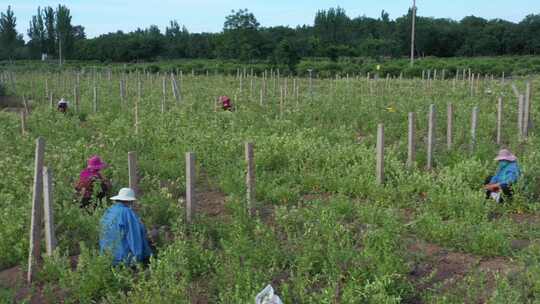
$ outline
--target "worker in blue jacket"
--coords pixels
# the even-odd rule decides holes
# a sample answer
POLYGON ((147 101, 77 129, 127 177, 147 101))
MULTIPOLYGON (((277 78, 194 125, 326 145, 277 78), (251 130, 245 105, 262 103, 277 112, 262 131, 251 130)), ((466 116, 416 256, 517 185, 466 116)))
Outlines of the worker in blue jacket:
POLYGON ((136 201, 135 192, 129 188, 124 188, 119 191, 118 195, 111 198, 116 203, 106 211, 101 220, 100 253, 110 253, 113 258, 113 264, 117 265, 124 262, 128 266, 138 262, 147 263, 152 253, 148 240, 145 227, 137 215, 131 208, 132 203, 136 201))
POLYGON ((520 169, 517 162, 517 157, 508 150, 506 149, 502 149, 495 159, 499 164, 498 168, 494 176, 490 176, 486 179, 484 187, 486 191, 486 199, 492 198, 498 202, 503 202, 503 196, 510 200, 513 195, 513 191, 512 187, 518 180, 520 176, 520 169))

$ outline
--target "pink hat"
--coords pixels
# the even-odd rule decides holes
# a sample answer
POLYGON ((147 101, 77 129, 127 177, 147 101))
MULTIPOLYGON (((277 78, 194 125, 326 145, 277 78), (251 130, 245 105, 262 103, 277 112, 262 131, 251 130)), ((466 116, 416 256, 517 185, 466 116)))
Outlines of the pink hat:
POLYGON ((219 98, 221 102, 229 102, 230 100, 231 99, 227 96, 220 96, 220 98, 219 98))
POLYGON ((501 149, 503 150, 500 150, 496 158, 494 159, 497 161, 508 161, 512 162, 517 160, 517 157, 510 152, 510 151, 506 149, 501 149))
POLYGON ((99 156, 93 156, 88 160, 87 165, 87 167, 90 169, 99 170, 103 169, 107 167, 107 164, 102 161, 99 156))

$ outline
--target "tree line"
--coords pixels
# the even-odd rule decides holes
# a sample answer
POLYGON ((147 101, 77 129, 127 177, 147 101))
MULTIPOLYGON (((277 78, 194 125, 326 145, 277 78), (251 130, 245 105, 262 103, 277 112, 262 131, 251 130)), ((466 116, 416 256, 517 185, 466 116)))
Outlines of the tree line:
MULTIPOLYGON (((38 8, 29 25, 27 34, 29 39, 25 42, 21 33, 16 32, 16 17, 10 7, 0 15, 0 59, 40 59, 42 54, 47 54, 49 58, 57 58, 62 54, 63 58, 77 60, 96 60, 104 62, 135 62, 183 58, 234 59, 244 62, 262 61, 289 66, 292 70, 302 58, 324 57, 335 61, 341 57, 399 58, 407 56, 410 51, 412 12, 392 20, 384 9, 378 18, 362 16, 350 18, 341 7, 318 11, 312 24, 294 28, 282 26, 262 27, 254 15, 246 9, 234 10, 225 19, 223 29, 220 33, 193 33, 173 19, 163 32, 155 25, 129 32, 118 31, 90 39, 86 38, 83 25, 72 25, 70 9, 60 4, 56 9, 51 7, 38 8)), ((530 14, 518 23, 497 19, 488 20, 480 17, 468 16, 459 21, 448 19, 417 16, 416 21, 416 37, 415 56, 420 57, 429 56, 442 57, 471 56, 530 55, 540 54, 540 14, 530 14)))

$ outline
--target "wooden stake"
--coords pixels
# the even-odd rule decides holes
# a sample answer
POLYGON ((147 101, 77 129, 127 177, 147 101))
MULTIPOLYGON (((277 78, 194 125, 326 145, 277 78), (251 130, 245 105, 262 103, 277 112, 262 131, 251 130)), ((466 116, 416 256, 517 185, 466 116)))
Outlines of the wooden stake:
POLYGON ((181 101, 181 99, 179 91, 177 85, 176 78, 175 80, 174 74, 171 73, 171 86, 172 92, 177 104, 181 101))
POLYGON ((433 105, 430 105, 429 115, 428 128, 428 133, 427 154, 427 162, 426 169, 430 171, 433 167, 433 155, 435 136, 435 105, 431 104, 433 105))
POLYGON ((478 112, 478 108, 479 107, 475 106, 472 111, 471 126, 471 152, 474 151, 476 145, 477 133, 477 126, 478 112))
POLYGON ((27 282, 31 283, 34 277, 40 262, 41 242, 43 199, 43 170, 44 156, 45 142, 43 138, 39 137, 36 141, 35 160, 34 177, 33 194, 32 203, 31 222, 28 265, 27 278, 27 282))
POLYGON ((408 152, 407 167, 411 169, 414 167, 416 159, 416 146, 415 117, 415 113, 411 111, 408 115, 408 152))
POLYGON ((447 149, 450 150, 452 149, 453 141, 453 104, 451 103, 449 103, 447 107, 447 149))
POLYGON ((376 151, 377 149, 376 169, 377 183, 381 186, 384 182, 384 126, 382 123, 378 125, 377 140, 377 146, 376 151))
POLYGON ((97 93, 98 95, 97 88, 98 87, 94 86, 93 91, 93 109, 94 113, 97 113, 98 109, 98 98, 97 93))
POLYGON ((186 219, 188 223, 192 223, 192 211, 194 206, 196 202, 194 201, 195 191, 194 182, 195 184, 195 154, 189 151, 186 155, 186 219))
POLYGON ((251 210, 255 207, 255 171, 254 152, 252 143, 245 143, 245 157, 247 165, 246 182, 246 188, 247 190, 246 195, 248 207, 248 210, 251 214, 251 210))
POLYGON ((525 99, 524 101, 524 95, 519 95, 518 102, 518 135, 520 140, 524 139, 523 138, 523 128, 524 108, 525 99))
POLYGON ((524 103, 524 107, 523 130, 523 134, 524 138, 527 138, 529 134, 529 130, 531 119, 530 121, 531 99, 531 82, 527 80, 526 86, 525 99, 524 103))
POLYGON ((162 99, 161 110, 162 114, 165 113, 166 101, 166 80, 164 75, 162 78, 162 99))
POLYGON ((130 188, 137 194, 139 193, 138 184, 138 180, 137 159, 137 153, 135 152, 128 152, 128 164, 129 184, 129 188, 130 188))
POLYGON ((124 81, 122 78, 120 81, 120 100, 123 105, 125 97, 125 92, 124 81))
POLYGON ((26 125, 26 115, 25 111, 21 111, 20 113, 21 119, 21 132, 23 136, 27 134, 26 125))
POLYGON ((284 117, 283 116, 284 106, 284 92, 283 87, 280 87, 280 118, 284 117))
POLYGON ((496 133, 497 131, 496 139, 496 143, 497 145, 501 145, 502 139, 502 126, 503 106, 503 101, 502 97, 499 97, 498 99, 497 114, 497 128, 496 133))
POLYGON ((54 221, 53 186, 53 177, 52 170, 44 166, 43 173, 43 186, 44 208, 45 239, 47 254, 48 257, 52 256, 57 244, 55 233, 54 221))

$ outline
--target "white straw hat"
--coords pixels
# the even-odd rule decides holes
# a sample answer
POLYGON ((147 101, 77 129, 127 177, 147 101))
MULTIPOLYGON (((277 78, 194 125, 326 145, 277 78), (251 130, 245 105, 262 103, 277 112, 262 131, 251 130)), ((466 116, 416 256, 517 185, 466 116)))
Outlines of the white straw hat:
POLYGON ((121 188, 117 196, 111 197, 110 199, 114 201, 136 201, 135 192, 130 188, 121 188))

